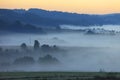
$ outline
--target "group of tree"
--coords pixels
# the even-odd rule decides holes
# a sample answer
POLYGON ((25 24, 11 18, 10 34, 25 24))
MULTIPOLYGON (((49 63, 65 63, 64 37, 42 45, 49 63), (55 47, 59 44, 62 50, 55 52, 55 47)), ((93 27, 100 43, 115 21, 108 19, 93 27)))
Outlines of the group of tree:
POLYGON ((14 63, 12 64, 17 65, 31 65, 36 63, 34 62, 37 62, 42 65, 47 65, 60 64, 60 61, 56 58, 51 56, 51 55, 47 55, 43 57, 41 57, 37 60, 39 61, 35 61, 33 57, 27 57, 29 56, 22 57, 15 59, 14 63))
MULTIPOLYGON (((38 40, 35 40, 34 43, 34 50, 38 50, 40 48, 40 44, 38 40)), ((22 50, 27 50, 28 48, 28 47, 26 43, 22 43, 20 46, 22 50)))
POLYGON ((53 64, 60 64, 60 62, 57 58, 50 56, 52 55, 47 55, 43 57, 38 58, 40 59, 37 61, 41 64, 48 64, 46 65, 53 64))
POLYGON ((3 50, 0 46, 0 52, 4 51, 3 50))
POLYGON ((21 65, 25 65, 34 64, 35 62, 35 61, 32 57, 24 56, 26 57, 18 58, 14 61, 14 64, 21 65))
MULTIPOLYGON (((34 43, 33 47, 35 51, 40 50, 42 50, 43 52, 56 51, 60 49, 55 45, 51 46, 47 45, 49 44, 44 44, 40 46, 40 44, 38 40, 35 40, 34 43)), ((20 47, 21 47, 22 50, 27 50, 28 49, 28 45, 27 47, 26 43, 22 43, 20 47)))
POLYGON ((56 27, 57 25, 57 27, 62 24, 74 25, 85 26, 103 25, 120 25, 120 16, 119 12, 118 14, 114 14, 98 15, 94 15, 84 14, 70 13, 66 12, 54 11, 50 11, 39 9, 35 8, 37 9, 33 9, 33 8, 28 10, 24 10, 18 9, 19 10, 4 9, 0 9, 0 19, 7 21, 9 21, 10 23, 10 21, 14 22, 16 19, 20 19, 18 20, 21 21, 24 23, 34 24, 36 25, 45 26, 49 27, 48 26, 56 27))
POLYGON ((27 24, 23 24, 21 21, 17 20, 13 22, 8 22, 0 19, 0 24, 1 28, 0 26, 0 31, 7 31, 11 32, 15 32, 19 33, 17 32, 22 33, 45 33, 42 28, 39 27, 39 28, 31 24, 25 23, 27 24))

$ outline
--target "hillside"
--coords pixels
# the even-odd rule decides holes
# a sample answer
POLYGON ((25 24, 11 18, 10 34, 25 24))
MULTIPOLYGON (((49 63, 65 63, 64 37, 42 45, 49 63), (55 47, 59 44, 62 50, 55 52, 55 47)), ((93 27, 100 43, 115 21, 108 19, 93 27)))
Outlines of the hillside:
MULTIPOLYGON (((15 23, 17 21, 19 21, 24 24, 28 24, 33 25, 29 27, 32 31, 37 29, 33 29, 33 26, 38 27, 36 28, 40 27, 45 28, 45 27, 54 28, 56 29, 57 27, 59 30, 59 26, 62 25, 69 25, 86 26, 92 26, 96 25, 100 26, 105 25, 120 25, 120 14, 116 13, 116 14, 97 15, 83 14, 72 13, 56 11, 49 11, 40 9, 36 9, 32 8, 28 10, 20 9, 0 9, 0 30, 5 29, 5 30, 9 30, 9 28, 13 30, 11 31, 15 31, 16 30, 16 26, 15 25, 9 26, 7 25, 15 23), (12 29, 13 28, 15 29, 12 29)), ((20 27, 19 25, 19 28, 17 27, 18 30, 23 29, 23 30, 28 29, 29 31, 28 26, 26 27, 20 27)))

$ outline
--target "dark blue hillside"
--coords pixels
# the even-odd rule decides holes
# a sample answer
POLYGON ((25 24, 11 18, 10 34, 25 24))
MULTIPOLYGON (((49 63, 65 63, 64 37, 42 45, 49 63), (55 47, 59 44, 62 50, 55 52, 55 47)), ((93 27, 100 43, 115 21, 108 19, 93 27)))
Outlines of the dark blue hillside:
POLYGON ((56 11, 50 11, 39 9, 34 9, 32 8, 28 10, 20 9, 13 9, 15 10, 7 9, 0 9, 0 30, 7 30, 14 31, 18 31, 22 32, 20 31, 27 32, 25 31, 32 32, 36 32, 40 30, 41 32, 41 28, 37 29, 39 28, 37 27, 42 27, 42 28, 47 27, 52 28, 56 28, 58 29, 60 25, 67 24, 65 25, 70 25, 87 26, 92 26, 96 25, 100 26, 105 25, 120 25, 120 14, 118 13, 114 14, 98 15, 82 14, 72 13, 56 11), (15 25, 16 21, 18 21, 21 23, 16 25, 15 25))

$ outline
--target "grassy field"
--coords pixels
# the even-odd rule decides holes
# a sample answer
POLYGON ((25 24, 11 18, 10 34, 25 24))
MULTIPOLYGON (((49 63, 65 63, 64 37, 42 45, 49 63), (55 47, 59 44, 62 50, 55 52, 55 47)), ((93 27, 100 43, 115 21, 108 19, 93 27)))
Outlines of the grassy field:
POLYGON ((0 80, 120 80, 120 73, 112 73, 98 72, 0 72, 0 80))

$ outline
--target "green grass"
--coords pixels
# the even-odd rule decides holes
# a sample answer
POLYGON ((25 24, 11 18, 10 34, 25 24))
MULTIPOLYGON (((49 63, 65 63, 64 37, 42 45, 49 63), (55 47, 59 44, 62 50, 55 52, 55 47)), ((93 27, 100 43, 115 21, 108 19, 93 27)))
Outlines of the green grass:
POLYGON ((112 73, 98 72, 0 72, 0 80, 94 80, 90 78, 93 78, 91 77, 99 76, 104 77, 109 75, 110 76, 116 76, 120 77, 120 73, 112 73), (82 78, 86 78, 87 79, 82 79, 82 78))

